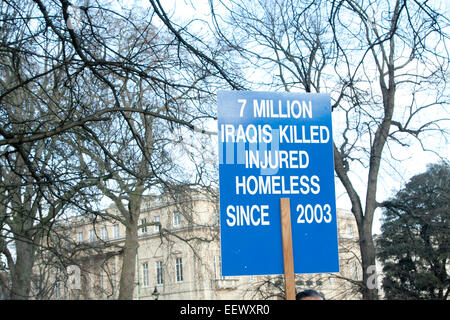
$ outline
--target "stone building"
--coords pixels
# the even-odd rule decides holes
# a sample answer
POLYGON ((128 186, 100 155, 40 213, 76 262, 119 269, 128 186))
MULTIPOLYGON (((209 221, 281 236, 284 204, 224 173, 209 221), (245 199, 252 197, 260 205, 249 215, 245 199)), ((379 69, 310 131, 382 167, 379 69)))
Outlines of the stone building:
MULTIPOLYGON (((139 245, 137 254, 134 299, 279 299, 283 297, 283 276, 255 276, 221 277, 221 270, 218 204, 205 195, 197 193, 185 198, 147 196, 141 208, 138 239, 139 245)), ((76 216, 59 223, 58 228, 64 230, 65 238, 71 256, 65 263, 48 265, 42 258, 35 268, 36 279, 34 287, 37 297, 49 299, 117 299, 121 266, 121 252, 125 239, 125 227, 118 220, 110 218, 118 215, 117 209, 112 205, 106 212, 105 218, 97 218, 76 216), (42 285, 45 277, 47 285, 46 290, 42 285)), ((340 272, 335 274, 314 274, 296 275, 296 286, 298 291, 308 288, 313 288, 323 293, 327 299, 356 299, 360 298, 352 281, 361 279, 362 275, 358 258, 359 253, 356 223, 351 212, 337 209, 340 264, 340 272)))

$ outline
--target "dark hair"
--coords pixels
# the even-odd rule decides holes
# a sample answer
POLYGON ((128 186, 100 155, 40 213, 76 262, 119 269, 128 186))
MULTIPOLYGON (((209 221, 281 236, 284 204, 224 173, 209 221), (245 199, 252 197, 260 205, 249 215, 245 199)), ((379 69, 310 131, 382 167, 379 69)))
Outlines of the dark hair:
POLYGON ((300 300, 305 297, 317 297, 323 300, 325 300, 325 298, 323 295, 316 291, 311 289, 307 289, 309 290, 305 290, 296 294, 296 300, 300 300))

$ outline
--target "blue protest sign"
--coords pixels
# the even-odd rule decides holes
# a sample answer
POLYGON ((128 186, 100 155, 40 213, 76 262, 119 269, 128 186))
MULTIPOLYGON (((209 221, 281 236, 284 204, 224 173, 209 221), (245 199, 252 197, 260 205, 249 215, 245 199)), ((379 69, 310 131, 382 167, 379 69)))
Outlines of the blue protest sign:
POLYGON ((330 98, 328 94, 287 93, 238 91, 222 91, 218 93, 219 163, 222 275, 258 275, 283 273, 283 261, 279 198, 290 198, 294 266, 295 273, 312 273, 339 272, 334 175, 332 130, 330 98))

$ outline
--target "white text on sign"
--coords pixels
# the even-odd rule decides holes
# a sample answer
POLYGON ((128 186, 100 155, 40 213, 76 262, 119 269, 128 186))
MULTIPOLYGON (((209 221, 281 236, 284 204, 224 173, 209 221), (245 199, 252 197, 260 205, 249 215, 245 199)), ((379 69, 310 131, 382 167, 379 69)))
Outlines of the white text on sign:
MULTIPOLYGON (((244 165, 246 169, 261 169, 261 174, 235 175, 233 194, 254 196, 261 195, 319 195, 321 190, 320 179, 316 174, 302 174, 298 171, 291 171, 292 174, 277 175, 278 169, 301 170, 306 173, 312 161, 307 144, 328 144, 331 140, 330 127, 314 121, 314 102, 307 99, 236 99, 240 118, 269 119, 279 119, 284 118, 299 119, 299 124, 289 123, 285 124, 255 123, 222 123, 219 127, 219 141, 227 146, 227 152, 234 155, 234 145, 238 145, 237 150, 238 157, 237 164, 244 165), (298 145, 299 149, 290 147, 284 149, 285 145, 298 145), (300 119, 307 119, 307 123, 300 119)), ((269 213, 270 209, 269 205, 245 205, 235 204, 226 206, 226 223, 229 227, 262 226, 270 225, 269 213)), ((298 218, 296 223, 329 223, 331 219, 331 208, 329 204, 322 205, 315 203, 297 206, 298 218)))
MULTIPOLYGON (((312 118, 312 101, 288 100, 284 103, 280 100, 274 103, 274 100, 268 99, 262 99, 258 101, 257 99, 253 99, 253 118, 293 118, 297 119, 302 118, 312 118)), ((237 100, 240 105, 240 117, 244 117, 244 111, 247 104, 247 99, 239 99, 237 100)))

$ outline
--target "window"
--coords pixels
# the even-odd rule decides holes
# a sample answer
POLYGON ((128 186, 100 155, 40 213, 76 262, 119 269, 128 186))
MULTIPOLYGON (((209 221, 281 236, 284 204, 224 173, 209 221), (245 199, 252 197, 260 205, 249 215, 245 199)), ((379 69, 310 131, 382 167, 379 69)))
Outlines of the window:
POLYGON ((83 232, 78 232, 78 237, 77 241, 78 239, 78 244, 81 244, 83 241, 83 232))
POLYGON ((113 227, 114 233, 114 239, 118 239, 119 237, 119 224, 115 224, 113 227))
POLYGON ((173 215, 173 227, 177 227, 180 226, 181 222, 181 220, 180 213, 178 212, 174 212, 173 215))
POLYGON ((156 264, 156 275, 157 281, 156 281, 158 285, 162 285, 163 283, 163 268, 162 261, 157 261, 156 264))
POLYGON ((149 285, 149 274, 148 263, 143 263, 143 287, 148 287, 149 285))
POLYGON ((115 294, 116 290, 116 268, 114 264, 112 267, 112 279, 111 283, 112 289, 112 294, 115 294))
POLYGON ((39 277, 37 280, 36 278, 35 285, 36 289, 36 293, 38 296, 41 292, 41 281, 39 277))
POLYGON ((102 240, 106 241, 108 238, 107 229, 106 227, 102 227, 101 236, 102 234, 102 240))
POLYGON ((142 234, 146 234, 147 232, 147 225, 146 227, 147 222, 146 218, 142 218, 144 219, 141 219, 141 232, 142 234))
POLYGON ((94 231, 95 230, 91 229, 89 231, 89 239, 90 243, 93 243, 95 239, 94 235, 94 231))
POLYGON ((221 276, 221 263, 220 256, 214 256, 214 267, 215 279, 223 279, 225 278, 221 276))
MULTIPOLYGON (((160 230, 160 226, 159 224, 155 224, 154 227, 154 232, 159 232, 160 230)), ((154 218, 154 222, 156 223, 160 223, 160 216, 155 216, 154 218)))
POLYGON ((178 258, 176 258, 176 281, 178 282, 182 282, 183 280, 183 273, 182 258, 180 257, 178 258))
POLYGON ((216 210, 214 210, 214 215, 215 223, 216 225, 220 225, 220 216, 218 211, 216 210))
POLYGON ((104 285, 104 281, 105 273, 103 269, 100 271, 99 280, 99 285, 102 292, 101 292, 103 295, 104 285))
POLYGON ((55 299, 59 299, 61 298, 60 289, 60 283, 58 280, 55 284, 55 299))
POLYGON ((359 263, 355 262, 353 264, 354 273, 353 271, 354 277, 357 281, 359 278, 359 271, 358 264, 359 263))
POLYGON ((347 225, 347 233, 350 237, 354 237, 354 234, 352 225, 348 224, 350 225, 347 225))

